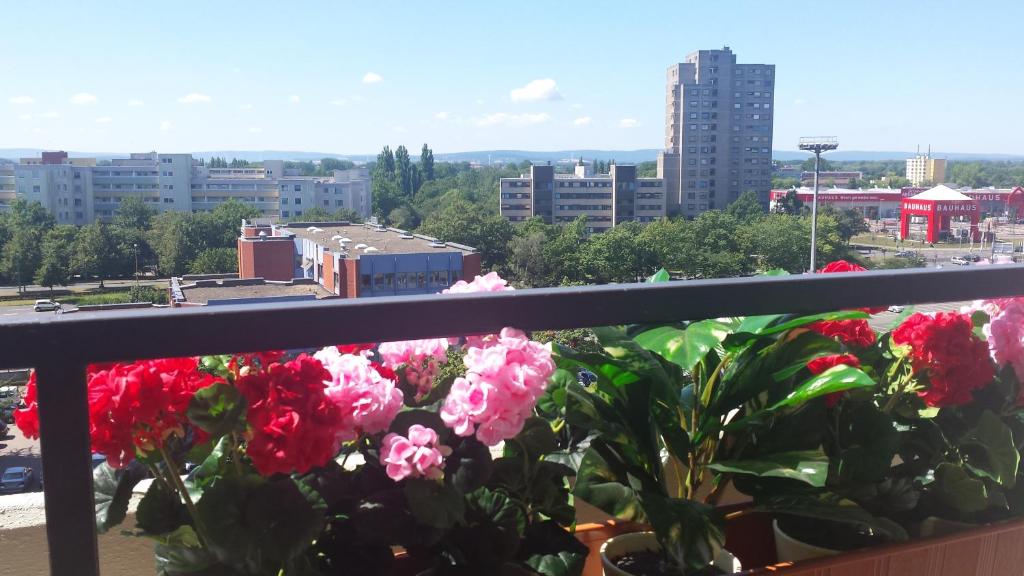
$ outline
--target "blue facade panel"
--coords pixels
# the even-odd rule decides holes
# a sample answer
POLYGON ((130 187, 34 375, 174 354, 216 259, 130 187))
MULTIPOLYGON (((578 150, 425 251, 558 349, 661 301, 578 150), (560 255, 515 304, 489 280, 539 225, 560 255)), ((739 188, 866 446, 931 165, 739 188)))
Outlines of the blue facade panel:
POLYGON ((401 254, 361 255, 358 260, 359 280, 359 293, 361 297, 406 295, 438 293, 462 278, 462 252, 432 252, 425 254, 401 254))

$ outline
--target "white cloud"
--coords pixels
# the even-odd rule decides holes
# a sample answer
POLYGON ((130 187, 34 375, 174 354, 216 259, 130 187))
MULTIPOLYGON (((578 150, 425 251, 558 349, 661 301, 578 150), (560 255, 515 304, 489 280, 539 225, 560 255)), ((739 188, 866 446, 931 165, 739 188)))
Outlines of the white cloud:
POLYGON ((293 95, 289 96, 289 102, 294 103, 299 103, 301 100, 300 96, 293 94, 293 95))
POLYGON ((41 118, 52 119, 57 118, 60 116, 58 112, 52 111, 48 112, 37 115, 41 118))
POLYGON ((379 83, 383 81, 383 77, 377 73, 371 72, 367 72, 362 79, 363 84, 372 84, 379 83))
POLYGON ((573 123, 576 126, 583 126, 591 124, 592 118, 588 116, 582 116, 584 117, 579 117, 574 120, 573 123))
POLYGON ((36 101, 30 96, 26 96, 17 96, 9 98, 9 103, 17 105, 23 105, 32 104, 36 101))
POLYGON ((450 116, 449 112, 445 111, 441 111, 434 114, 434 118, 440 120, 447 120, 450 116))
POLYGON ((211 101, 211 97, 205 94, 193 92, 179 98, 177 102, 185 104, 208 103, 211 101))
POLYGON ((92 94, 83 92, 76 94, 69 99, 69 103, 76 105, 88 105, 93 104, 97 102, 97 97, 92 94))
POLYGON ((169 120, 165 120, 160 123, 159 128, 162 131, 168 131, 172 129, 173 128, 173 124, 169 120))
POLYGON ((18 116, 19 120, 25 121, 29 121, 31 120, 33 116, 31 114, 25 113, 18 116))
POLYGON ((544 123, 552 118, 546 113, 537 113, 511 114, 503 113, 495 113, 486 115, 476 120, 476 125, 483 127, 498 125, 511 126, 515 126, 532 125, 544 123))
POLYGON ((254 109, 254 105, 250 103, 246 103, 248 104, 244 104, 239 107, 242 110, 250 110, 254 109))
POLYGON ((103 116, 101 117, 97 117, 94 121, 98 124, 107 124, 111 123, 113 119, 111 117, 107 116, 103 116))
POLYGON ((555 80, 551 79, 538 79, 530 82, 525 86, 511 90, 510 95, 510 99, 515 102, 551 101, 561 100, 562 96, 558 90, 555 80))
POLYGON ((127 105, 130 107, 140 107, 144 106, 144 102, 140 100, 136 99, 132 99, 128 101, 127 105))
POLYGON ((617 125, 621 128, 633 128, 639 126, 639 121, 634 118, 622 118, 617 125))
POLYGON ((250 127, 247 132, 255 134, 263 132, 262 128, 258 127, 250 127))

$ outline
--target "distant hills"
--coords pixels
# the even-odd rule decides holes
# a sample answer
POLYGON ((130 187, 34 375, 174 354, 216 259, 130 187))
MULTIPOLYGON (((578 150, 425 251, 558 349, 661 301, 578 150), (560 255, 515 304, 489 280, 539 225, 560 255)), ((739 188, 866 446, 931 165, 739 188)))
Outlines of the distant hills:
MULTIPOLYGON (((655 160, 660 149, 621 150, 604 150, 583 149, 579 150, 544 151, 510 150, 487 150, 449 153, 435 152, 436 161, 492 163, 520 162, 527 160, 537 163, 551 162, 555 163, 572 161, 581 157, 585 159, 612 160, 621 163, 636 163, 655 160)), ((242 159, 254 162, 265 160, 285 160, 302 161, 317 160, 327 157, 351 160, 355 162, 365 162, 375 160, 376 154, 342 154, 327 152, 265 150, 214 150, 190 152, 196 157, 207 159, 213 156, 242 159)), ((835 161, 868 161, 901 160, 915 156, 913 152, 889 151, 851 151, 841 150, 827 154, 827 159, 835 161)), ((935 152, 934 156, 956 161, 976 161, 980 160, 1001 161, 1024 161, 1024 155, 973 153, 949 153, 935 152)), ((39 157, 42 149, 24 148, 0 149, 0 158, 16 160, 22 157, 39 157)), ((780 161, 803 160, 809 157, 808 153, 792 150, 773 150, 773 158, 780 161)), ((71 157, 94 157, 101 160, 128 156, 128 153, 68 151, 71 157)), ((418 158, 418 150, 411 150, 414 159, 418 158)))

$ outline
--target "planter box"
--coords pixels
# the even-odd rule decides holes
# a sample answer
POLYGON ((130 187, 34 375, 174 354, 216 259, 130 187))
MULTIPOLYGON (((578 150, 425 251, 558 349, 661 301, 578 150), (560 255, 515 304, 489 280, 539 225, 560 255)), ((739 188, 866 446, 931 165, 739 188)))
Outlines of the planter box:
MULTIPOLYGON (((738 557, 746 569, 743 574, 751 576, 1019 576, 1024 573, 1024 519, 984 526, 941 537, 914 540, 904 543, 860 550, 825 558, 820 558, 792 564, 777 564, 770 515, 751 514, 728 521, 726 532, 726 548, 738 557)), ((637 525, 620 523, 593 529, 588 535, 593 539, 638 529, 637 525)), ((601 542, 586 542, 591 551, 584 576, 601 576, 600 560, 595 558, 601 542)))

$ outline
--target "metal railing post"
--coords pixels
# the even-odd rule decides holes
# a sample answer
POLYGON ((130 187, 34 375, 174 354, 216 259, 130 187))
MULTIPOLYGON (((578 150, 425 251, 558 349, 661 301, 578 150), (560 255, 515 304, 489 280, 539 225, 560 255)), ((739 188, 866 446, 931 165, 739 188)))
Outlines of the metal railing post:
POLYGON ((56 357, 51 364, 39 366, 36 370, 45 501, 46 528, 51 576, 99 576, 99 567, 90 450, 89 419, 85 364, 61 362, 56 357))

